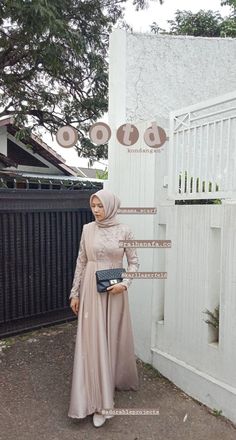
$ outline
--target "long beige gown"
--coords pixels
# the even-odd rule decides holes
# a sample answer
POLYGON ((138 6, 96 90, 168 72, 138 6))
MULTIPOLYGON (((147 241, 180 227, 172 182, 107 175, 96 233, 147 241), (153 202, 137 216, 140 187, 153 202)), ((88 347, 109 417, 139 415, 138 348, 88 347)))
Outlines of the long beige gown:
MULTIPOLYGON (((114 408, 114 390, 139 390, 139 382, 135 357, 131 319, 129 307, 128 289, 120 294, 101 293, 97 292, 95 270, 119 267, 124 267, 127 272, 136 272, 139 268, 139 262, 136 249, 129 247, 125 248, 119 247, 119 240, 135 239, 129 225, 121 224, 103 228, 99 227, 94 220, 83 227, 72 288, 69 298, 80 295, 80 304, 74 356, 70 401, 68 416, 75 418, 83 418, 97 411, 114 408), (123 263, 123 257, 126 253, 128 264, 127 269, 123 263)), ((126 278, 121 282, 128 288, 133 280, 126 278)))

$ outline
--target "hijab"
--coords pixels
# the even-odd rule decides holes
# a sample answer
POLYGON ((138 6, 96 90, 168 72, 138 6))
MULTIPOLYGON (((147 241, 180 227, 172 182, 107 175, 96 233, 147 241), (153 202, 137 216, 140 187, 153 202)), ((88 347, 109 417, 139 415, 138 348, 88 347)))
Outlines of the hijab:
POLYGON ((104 219, 100 221, 97 219, 95 219, 96 224, 100 227, 108 227, 116 225, 120 223, 117 218, 116 215, 118 209, 119 209, 121 202, 119 198, 113 193, 107 190, 103 189, 98 191, 90 196, 90 208, 91 206, 93 197, 96 196, 100 199, 103 205, 105 213, 105 215, 104 219))

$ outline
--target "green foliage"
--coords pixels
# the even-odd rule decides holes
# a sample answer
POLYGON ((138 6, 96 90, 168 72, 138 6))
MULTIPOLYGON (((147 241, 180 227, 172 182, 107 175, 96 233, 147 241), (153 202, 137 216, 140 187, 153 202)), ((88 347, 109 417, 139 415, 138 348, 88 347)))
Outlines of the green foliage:
POLYGON ((209 319, 205 320, 204 322, 210 325, 216 329, 219 330, 219 311, 220 309, 219 304, 214 310, 213 312, 212 312, 207 309, 203 312, 209 316, 209 319))
POLYGON ((96 178, 99 179, 107 180, 108 178, 108 171, 106 168, 105 170, 101 170, 101 171, 96 170, 96 178))
MULTIPOLYGON (((192 193, 196 191, 197 193, 202 192, 206 192, 219 191, 219 185, 216 183, 214 183, 214 188, 212 182, 200 181, 199 177, 195 178, 194 180, 192 176, 190 176, 189 179, 189 192, 192 193)), ((193 200, 185 200, 181 201, 181 204, 204 204, 202 203, 209 204, 209 203, 216 204, 221 204, 221 200, 219 199, 197 199, 193 200)), ((184 173, 184 180, 182 183, 182 176, 180 172, 179 177, 179 193, 181 193, 181 184, 182 186, 182 190, 185 194, 187 191, 187 184, 188 174, 186 170, 184 173)))
POLYGON ((229 17, 224 20, 221 25, 221 29, 220 36, 223 37, 229 37, 236 38, 236 14, 235 17, 229 17))
POLYGON ((204 10, 200 10, 196 13, 186 10, 182 11, 178 10, 175 13, 175 20, 167 20, 170 25, 170 31, 168 32, 160 28, 155 21, 151 26, 151 32, 155 33, 159 33, 173 35, 186 35, 198 37, 198 36, 207 37, 236 37, 236 17, 232 10, 230 17, 223 18, 218 11, 204 10))
POLYGON ((207 11, 201 10, 196 13, 189 11, 183 11, 177 10, 175 14, 175 20, 167 20, 170 24, 170 34, 187 35, 208 37, 216 37, 220 36, 220 29, 221 17, 219 12, 207 11))
MULTIPOLYGON (((138 10, 147 8, 149 4, 149 1, 147 0, 133 0, 133 5, 134 5, 137 7, 135 8, 138 12, 138 10)), ((164 0, 159 0, 159 3, 162 5, 164 2, 164 0)))
POLYGON ((232 14, 235 14, 236 12, 236 0, 222 0, 221 3, 222 6, 226 5, 231 7, 232 9, 232 14))
POLYGON ((149 363, 148 363, 141 361, 144 371, 145 370, 150 373, 150 374, 153 378, 157 377, 155 378, 161 378, 163 377, 161 373, 149 363))
MULTIPOLYGON (((108 33, 112 26, 121 15, 121 10, 113 4, 105 10, 105 2, 95 1, 93 9, 90 2, 83 2, 75 0, 50 0, 27 0, 23 2, 18 0, 5 0, 0 11, 1 38, 0 43, 0 93, 2 98, 1 109, 1 115, 14 114, 16 118, 16 123, 30 129, 36 126, 42 126, 55 133, 61 125, 72 124, 78 128, 82 140, 86 129, 86 121, 94 121, 107 110, 107 63, 106 59, 108 40, 108 33)), ((79 150, 83 157, 84 146, 80 146, 79 150)))
POLYGON ((216 417, 218 417, 222 415, 222 410, 217 410, 215 407, 212 411, 212 414, 216 417))
MULTIPOLYGON (((114 24, 124 25, 123 20, 125 0, 1 0, 0 17, 0 116, 14 115, 16 124, 30 130, 40 126, 55 134, 62 125, 72 125, 78 130, 79 138, 77 149, 79 156, 91 157, 94 159, 107 158, 107 147, 102 145, 98 148, 92 145, 87 135, 89 126, 107 111, 108 101, 108 63, 107 58, 109 34, 114 24)), ((137 9, 144 8, 147 2, 143 0, 134 0, 137 9)))

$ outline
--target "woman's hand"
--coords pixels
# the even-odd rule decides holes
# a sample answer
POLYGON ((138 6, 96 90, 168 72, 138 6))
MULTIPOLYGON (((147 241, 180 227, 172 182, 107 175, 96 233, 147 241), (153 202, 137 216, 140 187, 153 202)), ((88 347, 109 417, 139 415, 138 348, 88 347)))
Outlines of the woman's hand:
POLYGON ((79 297, 72 297, 70 302, 70 306, 72 310, 75 314, 77 316, 78 316, 79 308, 80 301, 79 297))
POLYGON ((119 283, 118 283, 111 286, 106 289, 106 290, 113 294, 118 294, 124 292, 126 289, 127 291, 126 286, 123 285, 119 283))

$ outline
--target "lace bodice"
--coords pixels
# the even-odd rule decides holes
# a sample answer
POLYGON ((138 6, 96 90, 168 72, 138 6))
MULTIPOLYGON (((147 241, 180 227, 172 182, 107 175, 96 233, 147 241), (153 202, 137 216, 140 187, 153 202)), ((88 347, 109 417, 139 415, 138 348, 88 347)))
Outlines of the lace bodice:
MULTIPOLYGON (((128 265, 126 272, 133 272, 138 271, 140 265, 136 249, 129 247, 125 248, 119 247, 119 240, 131 240, 135 239, 132 231, 129 225, 123 224, 120 224, 106 228, 101 228, 96 225, 93 246, 94 254, 97 262, 109 261, 112 267, 117 267, 118 263, 122 262, 125 253, 128 265)), ((80 292, 81 280, 88 262, 88 257, 86 252, 84 228, 83 227, 80 243, 72 287, 69 298, 80 296, 80 292)), ((124 278, 120 284, 125 285, 128 289, 132 283, 132 279, 124 278)))

